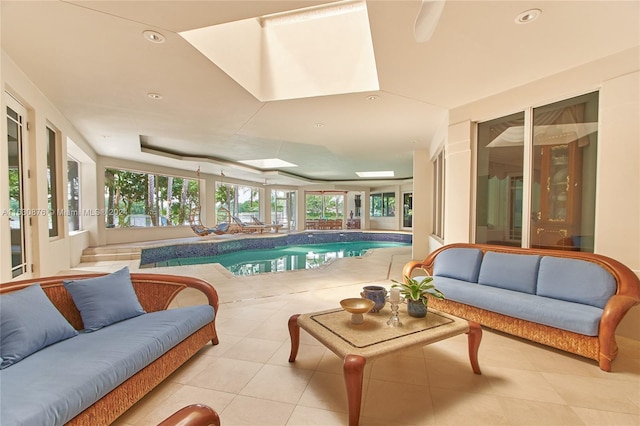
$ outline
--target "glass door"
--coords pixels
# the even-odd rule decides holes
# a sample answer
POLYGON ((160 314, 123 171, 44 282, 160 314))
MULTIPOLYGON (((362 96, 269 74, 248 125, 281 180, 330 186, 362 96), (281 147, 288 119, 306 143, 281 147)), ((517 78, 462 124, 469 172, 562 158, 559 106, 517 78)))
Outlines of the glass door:
POLYGON ((412 193, 403 193, 403 227, 408 228, 412 227, 412 193))
POLYGON ((27 111, 11 97, 7 95, 7 132, 9 187, 9 204, 10 210, 9 221, 11 248, 12 279, 27 274, 28 269, 26 229, 27 224, 25 212, 24 168, 23 141, 24 119, 27 111))

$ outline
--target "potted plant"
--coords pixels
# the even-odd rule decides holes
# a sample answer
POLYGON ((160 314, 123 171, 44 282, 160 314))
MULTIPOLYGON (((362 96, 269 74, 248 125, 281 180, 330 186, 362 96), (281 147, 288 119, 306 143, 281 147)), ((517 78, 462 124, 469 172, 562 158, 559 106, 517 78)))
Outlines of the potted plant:
POLYGON ((445 297, 443 293, 435 287, 435 286, 432 282, 434 277, 428 276, 419 281, 411 277, 405 275, 402 283, 395 280, 391 280, 397 284, 392 285, 392 288, 399 288, 400 294, 407 300, 408 308, 408 312, 410 316, 421 318, 426 316, 427 311, 428 295, 432 296, 439 299, 444 299, 445 297))

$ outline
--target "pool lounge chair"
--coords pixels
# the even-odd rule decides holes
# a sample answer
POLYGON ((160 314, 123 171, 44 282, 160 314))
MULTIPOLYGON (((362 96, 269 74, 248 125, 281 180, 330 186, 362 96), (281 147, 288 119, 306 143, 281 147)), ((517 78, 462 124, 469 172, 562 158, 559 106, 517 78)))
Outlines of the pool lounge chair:
POLYGON ((266 224, 259 220, 256 216, 251 216, 252 220, 254 224, 259 226, 263 226, 266 228, 274 229, 275 233, 278 233, 279 229, 283 227, 285 225, 279 224, 266 224))
POLYGON ((267 227, 263 225, 249 224, 242 221, 239 217, 232 215, 232 220, 235 222, 233 227, 236 232, 250 233, 257 232, 262 233, 267 227))
POLYGON ((204 236, 212 234, 222 235, 230 232, 229 224, 225 222, 220 223, 214 228, 210 228, 202 224, 200 217, 200 207, 192 209, 189 216, 190 227, 195 234, 199 236, 204 236))

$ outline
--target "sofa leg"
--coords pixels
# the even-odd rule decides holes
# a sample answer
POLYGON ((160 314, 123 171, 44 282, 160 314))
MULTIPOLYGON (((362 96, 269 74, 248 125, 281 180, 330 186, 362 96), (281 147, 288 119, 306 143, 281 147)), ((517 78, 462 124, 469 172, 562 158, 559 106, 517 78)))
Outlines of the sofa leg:
POLYGON ((609 357, 605 355, 601 352, 599 355, 599 366, 602 371, 609 372, 611 371, 611 364, 613 357, 609 357))

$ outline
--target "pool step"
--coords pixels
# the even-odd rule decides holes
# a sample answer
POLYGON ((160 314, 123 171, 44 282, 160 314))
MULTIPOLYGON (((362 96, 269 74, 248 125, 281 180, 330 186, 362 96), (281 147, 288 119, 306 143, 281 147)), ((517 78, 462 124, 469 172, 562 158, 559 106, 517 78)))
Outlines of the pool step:
POLYGON ((131 247, 89 247, 83 251, 81 258, 81 263, 88 263, 102 261, 138 260, 141 256, 141 248, 131 247))

